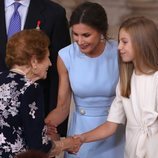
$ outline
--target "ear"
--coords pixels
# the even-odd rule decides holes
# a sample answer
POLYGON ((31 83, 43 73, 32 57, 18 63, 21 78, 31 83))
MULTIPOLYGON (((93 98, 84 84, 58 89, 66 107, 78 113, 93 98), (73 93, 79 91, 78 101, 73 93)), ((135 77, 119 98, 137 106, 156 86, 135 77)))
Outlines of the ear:
POLYGON ((31 67, 34 69, 38 68, 37 67, 38 62, 35 56, 32 56, 31 60, 30 64, 31 62, 31 67))

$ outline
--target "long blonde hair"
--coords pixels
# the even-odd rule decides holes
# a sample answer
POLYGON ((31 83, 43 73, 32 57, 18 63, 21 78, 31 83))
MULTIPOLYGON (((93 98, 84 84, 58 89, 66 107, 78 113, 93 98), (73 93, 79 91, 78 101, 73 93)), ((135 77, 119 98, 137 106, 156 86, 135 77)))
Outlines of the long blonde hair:
MULTIPOLYGON (((151 74, 158 70, 158 30, 154 22, 144 17, 134 17, 126 20, 121 24, 119 31, 122 29, 126 31, 130 36, 132 44, 133 49, 135 54, 136 67, 138 71, 144 74, 151 74)), ((131 79, 134 68, 133 62, 123 62, 121 58, 122 57, 119 57, 120 71, 120 83, 121 95, 125 97, 129 97, 131 90, 130 83, 131 85, 131 79)))

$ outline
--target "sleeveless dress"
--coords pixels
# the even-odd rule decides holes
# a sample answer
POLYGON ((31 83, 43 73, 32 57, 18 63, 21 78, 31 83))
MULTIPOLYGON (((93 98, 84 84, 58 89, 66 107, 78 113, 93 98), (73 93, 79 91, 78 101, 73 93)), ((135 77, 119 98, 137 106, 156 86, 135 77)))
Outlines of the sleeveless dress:
MULTIPOLYGON (((102 54, 97 57, 91 58, 80 52, 78 45, 74 43, 64 48, 59 51, 59 55, 63 61, 65 65, 69 75, 70 83, 72 89, 75 106, 73 111, 68 130, 68 136, 78 134, 89 131, 89 130, 93 129, 103 123, 107 120, 108 113, 112 102, 115 97, 115 91, 118 80, 119 73, 118 66, 117 42, 110 40, 106 42, 106 46, 102 54)), ((65 153, 65 158, 92 158, 90 157, 99 158, 123 158, 124 148, 124 131, 121 129, 113 136, 103 140, 95 142, 90 143, 86 143, 82 145, 79 151, 76 155, 67 153, 65 153)))

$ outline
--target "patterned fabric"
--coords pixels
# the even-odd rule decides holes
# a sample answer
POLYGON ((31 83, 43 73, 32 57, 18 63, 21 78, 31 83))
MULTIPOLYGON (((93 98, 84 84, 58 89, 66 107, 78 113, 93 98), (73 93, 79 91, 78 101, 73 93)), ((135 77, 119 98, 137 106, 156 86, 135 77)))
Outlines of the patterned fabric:
POLYGON ((22 75, 12 72, 4 72, 0 74, 0 79, 1 77, 0 84, 0 157, 9 158, 13 158, 16 154, 29 149, 33 149, 40 150, 45 152, 49 151, 51 147, 51 143, 50 139, 46 134, 46 126, 44 126, 43 103, 43 98, 40 87, 37 83, 33 83, 22 75))
POLYGON ((14 5, 14 11, 12 16, 10 22, 8 30, 8 37, 10 37, 17 32, 19 32, 21 29, 21 19, 20 15, 18 11, 18 9, 21 4, 17 2, 15 2, 14 5))

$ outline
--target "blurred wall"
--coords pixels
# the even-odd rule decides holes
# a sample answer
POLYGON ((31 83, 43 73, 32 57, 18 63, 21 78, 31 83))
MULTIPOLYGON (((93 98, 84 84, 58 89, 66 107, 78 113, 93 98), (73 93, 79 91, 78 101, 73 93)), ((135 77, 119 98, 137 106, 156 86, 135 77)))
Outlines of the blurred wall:
MULTIPOLYGON (((121 22, 126 18, 132 16, 145 16, 152 19, 153 20, 158 24, 158 0, 88 0, 92 2, 96 2, 102 5, 105 9, 107 13, 109 24, 109 35, 112 37, 117 38, 117 36, 118 28, 121 22)), ((70 16, 73 9, 78 5, 87 0, 52 0, 62 5, 66 10, 67 14, 67 15, 68 20, 70 16)))

